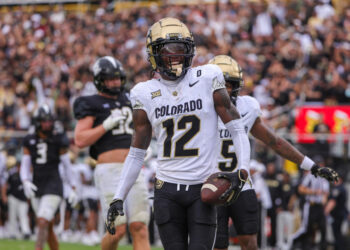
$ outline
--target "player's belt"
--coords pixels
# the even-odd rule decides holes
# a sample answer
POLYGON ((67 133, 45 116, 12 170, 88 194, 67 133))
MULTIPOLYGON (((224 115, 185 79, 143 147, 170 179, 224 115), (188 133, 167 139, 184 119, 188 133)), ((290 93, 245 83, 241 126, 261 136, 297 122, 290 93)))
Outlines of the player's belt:
POLYGON ((176 189, 178 191, 183 190, 187 191, 191 188, 201 188, 202 186, 202 184, 186 185, 187 184, 173 183, 167 182, 157 179, 156 178, 155 184, 155 188, 158 189, 163 189, 161 188, 166 187, 172 189, 176 189))
POLYGON ((310 206, 313 206, 318 205, 322 206, 322 203, 316 202, 312 202, 314 201, 310 202, 312 201, 309 202, 310 206))

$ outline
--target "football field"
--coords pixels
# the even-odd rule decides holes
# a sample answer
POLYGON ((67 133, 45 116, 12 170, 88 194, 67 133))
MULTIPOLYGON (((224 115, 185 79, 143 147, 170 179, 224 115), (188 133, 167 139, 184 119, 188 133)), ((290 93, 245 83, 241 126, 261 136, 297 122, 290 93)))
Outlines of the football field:
MULTIPOLYGON (((0 240, 0 249, 3 250, 33 250, 35 242, 33 241, 13 240, 0 240)), ((61 250, 100 250, 100 246, 88 246, 76 243, 60 243, 59 248, 61 250)), ((131 250, 133 249, 131 245, 127 245, 129 246, 122 246, 118 247, 118 250, 131 250)), ((160 250, 164 248, 160 248, 152 247, 152 250, 160 250)), ((46 244, 45 250, 49 250, 49 248, 46 244)))

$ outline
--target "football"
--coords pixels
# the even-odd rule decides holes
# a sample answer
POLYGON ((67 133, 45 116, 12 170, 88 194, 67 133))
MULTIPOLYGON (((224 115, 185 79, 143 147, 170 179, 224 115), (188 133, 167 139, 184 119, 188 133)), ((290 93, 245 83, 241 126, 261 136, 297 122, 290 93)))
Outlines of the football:
POLYGON ((227 201, 219 199, 222 194, 229 188, 231 184, 230 181, 224 178, 219 178, 217 177, 220 172, 218 172, 209 176, 207 180, 203 183, 203 185, 201 189, 201 200, 205 203, 213 205, 221 205, 223 204, 227 201))

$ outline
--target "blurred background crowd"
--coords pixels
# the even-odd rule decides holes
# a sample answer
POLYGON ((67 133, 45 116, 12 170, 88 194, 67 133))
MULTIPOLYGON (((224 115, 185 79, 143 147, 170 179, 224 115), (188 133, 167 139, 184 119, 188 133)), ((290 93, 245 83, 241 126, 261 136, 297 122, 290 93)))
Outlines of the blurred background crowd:
MULTIPOLYGON (((3 11, 0 17, 0 146, 5 155, 13 155, 18 163, 21 159, 19 148, 22 137, 31 125, 32 112, 41 98, 45 98, 67 131, 71 132, 76 124, 72 114, 72 104, 77 96, 97 93, 92 81, 91 66, 98 57, 112 55, 121 61, 127 73, 127 88, 150 78, 150 69, 145 48, 146 34, 150 25, 163 17, 170 16, 178 18, 184 22, 194 34, 196 49, 193 65, 204 65, 217 54, 227 54, 236 59, 243 69, 245 86, 241 93, 254 96, 259 102, 263 111, 263 119, 269 126, 288 139, 305 153, 322 163, 337 168, 347 184, 350 151, 349 142, 350 121, 349 116, 345 117, 345 124, 338 134, 334 135, 331 128, 320 117, 313 125, 310 132, 317 136, 312 144, 301 143, 296 134, 297 108, 304 105, 329 106, 350 104, 350 1, 310 0, 273 0, 265 1, 253 0, 209 1, 181 1, 188 4, 180 4, 176 1, 147 1, 146 7, 116 9, 111 1, 101 1, 98 6, 84 11, 68 11, 62 6, 48 6, 46 11, 30 11, 18 8, 14 11, 3 11)), ((274 180, 279 183, 266 181, 272 200, 273 217, 282 209, 294 211, 292 207, 280 202, 284 185, 288 184, 296 190, 302 176, 290 162, 285 162, 255 141, 253 157, 268 170, 258 168, 266 180, 274 180)), ((72 150, 81 162, 86 162, 86 152, 78 152, 72 144, 72 150)), ((2 197, 2 226, 7 221, 6 204, 2 197)), ((271 230, 268 245, 276 246, 276 230, 271 230)), ((274 227, 275 219, 270 221, 270 228, 274 227)), ((7 164, 12 167, 19 163, 7 164)))

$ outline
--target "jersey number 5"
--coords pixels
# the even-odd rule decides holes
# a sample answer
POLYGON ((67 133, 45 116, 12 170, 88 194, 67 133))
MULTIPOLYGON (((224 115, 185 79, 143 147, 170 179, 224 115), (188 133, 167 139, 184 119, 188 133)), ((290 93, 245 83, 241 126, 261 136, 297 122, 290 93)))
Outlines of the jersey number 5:
POLYGON ((231 152, 229 151, 229 147, 233 145, 233 144, 232 140, 223 140, 222 142, 221 155, 226 159, 231 159, 231 161, 229 162, 220 162, 218 168, 222 171, 229 171, 231 172, 236 168, 237 164, 237 158, 235 152, 231 152))
MULTIPOLYGON (((187 128, 187 123, 191 124, 191 126, 175 143, 175 150, 174 157, 181 157, 198 156, 198 148, 186 149, 184 148, 187 143, 199 132, 200 128, 200 121, 198 117, 194 115, 190 115, 181 117, 177 124, 177 130, 183 130, 187 128)), ((163 151, 163 157, 170 157, 172 149, 172 139, 174 135, 175 129, 174 119, 172 117, 171 119, 165 120, 162 124, 166 130, 167 136, 164 142, 163 151)))

